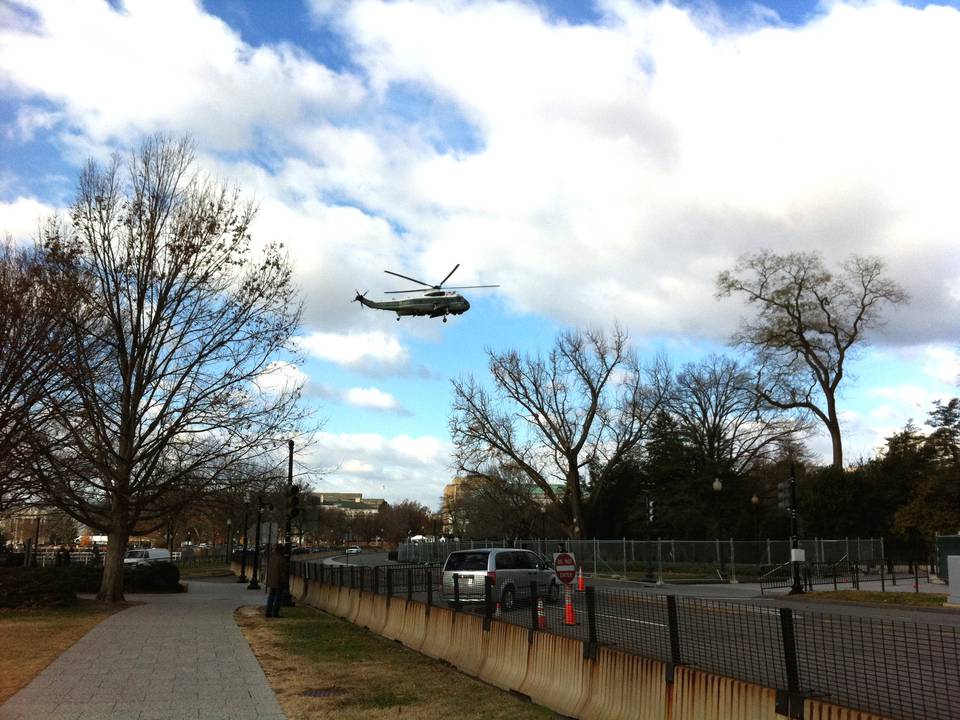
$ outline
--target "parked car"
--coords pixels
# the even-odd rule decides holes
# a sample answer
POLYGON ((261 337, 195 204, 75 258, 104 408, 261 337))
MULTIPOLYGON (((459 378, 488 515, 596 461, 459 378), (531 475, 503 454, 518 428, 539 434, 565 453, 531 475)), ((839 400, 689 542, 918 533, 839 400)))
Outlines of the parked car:
POLYGON ((442 571, 441 597, 451 605, 455 602, 454 575, 458 576, 458 595, 461 603, 483 602, 485 598, 485 577, 490 577, 494 595, 504 611, 512 610, 518 598, 529 597, 530 582, 536 582, 538 595, 551 602, 558 601, 560 594, 560 583, 551 565, 546 559, 531 551, 513 548, 493 548, 456 551, 448 556, 442 571))
POLYGON ((362 552, 361 547, 357 546, 346 547, 345 552, 347 554, 357 554, 362 552))
POLYGON ((123 561, 125 566, 149 564, 156 562, 170 562, 172 558, 170 550, 163 548, 152 548, 148 549, 142 549, 128 550, 125 555, 123 561))

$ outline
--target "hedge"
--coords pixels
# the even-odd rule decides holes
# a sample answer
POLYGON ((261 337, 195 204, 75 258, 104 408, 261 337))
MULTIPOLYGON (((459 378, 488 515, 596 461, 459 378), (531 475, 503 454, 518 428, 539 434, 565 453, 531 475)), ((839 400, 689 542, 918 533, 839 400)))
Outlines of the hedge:
MULTIPOLYGON (((103 568, 94 566, 75 565, 66 567, 26 568, 0 568, 0 607, 13 608, 68 605, 76 600, 76 593, 94 594, 99 591, 103 568)), ((132 593, 163 593, 180 592, 182 588, 179 583, 179 568, 168 561, 124 567, 124 591, 132 593)))

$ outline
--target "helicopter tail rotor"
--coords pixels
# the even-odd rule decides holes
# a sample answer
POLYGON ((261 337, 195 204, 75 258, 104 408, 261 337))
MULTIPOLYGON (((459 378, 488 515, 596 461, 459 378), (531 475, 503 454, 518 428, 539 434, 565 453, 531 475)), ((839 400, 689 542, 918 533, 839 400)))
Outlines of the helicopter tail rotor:
POLYGON ((355 290, 356 296, 352 302, 360 302, 363 306, 365 297, 368 291, 361 294, 359 290, 355 290))

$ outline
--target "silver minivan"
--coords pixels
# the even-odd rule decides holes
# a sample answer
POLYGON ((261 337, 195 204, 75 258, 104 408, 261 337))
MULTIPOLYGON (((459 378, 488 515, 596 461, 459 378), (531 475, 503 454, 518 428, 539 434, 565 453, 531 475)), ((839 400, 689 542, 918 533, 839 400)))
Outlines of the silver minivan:
POLYGON ((452 552, 447 558, 442 571, 441 597, 452 605, 455 601, 454 574, 458 579, 458 593, 460 602, 467 603, 484 602, 485 577, 490 576, 494 600, 500 603, 502 610, 509 611, 515 606, 518 598, 530 598, 530 582, 536 582, 538 595, 549 601, 556 601, 560 594, 560 583, 550 563, 545 559, 532 551, 514 548, 486 548, 452 552))

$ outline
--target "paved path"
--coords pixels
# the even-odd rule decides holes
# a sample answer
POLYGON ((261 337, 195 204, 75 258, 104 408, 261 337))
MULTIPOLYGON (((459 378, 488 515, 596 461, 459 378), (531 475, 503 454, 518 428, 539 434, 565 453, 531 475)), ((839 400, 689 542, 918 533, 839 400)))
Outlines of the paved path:
MULTIPOLYGON (((173 595, 130 595, 128 599, 146 602, 141 606, 132 607, 105 619, 0 708, 1 720, 286 720, 280 706, 244 636, 233 620, 233 611, 241 605, 263 603, 263 594, 236 583, 190 581, 188 593, 173 595)), ((29 648, 17 648, 21 652, 29 652, 29 648)))

